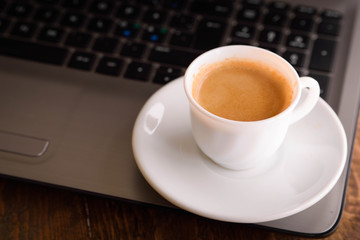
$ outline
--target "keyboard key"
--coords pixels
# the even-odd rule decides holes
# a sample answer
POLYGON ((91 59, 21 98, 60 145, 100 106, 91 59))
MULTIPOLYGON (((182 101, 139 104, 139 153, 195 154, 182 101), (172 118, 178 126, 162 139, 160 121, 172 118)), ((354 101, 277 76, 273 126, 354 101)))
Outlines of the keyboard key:
POLYGON ((120 6, 116 15, 117 17, 122 18, 130 19, 134 19, 138 17, 140 13, 140 7, 135 6, 131 5, 124 5, 120 6))
POLYGON ((9 25, 9 21, 5 19, 1 18, 0 19, 0 33, 4 32, 6 30, 9 25))
POLYGON ((137 35, 140 29, 140 24, 137 24, 126 21, 121 21, 116 24, 115 32, 114 33, 119 36, 130 38, 135 38, 137 35))
POLYGON ((81 10, 84 9, 87 2, 87 0, 64 0, 63 3, 63 7, 71 9, 81 10))
POLYGON ((142 37, 143 40, 152 42, 156 43, 160 43, 163 41, 167 34, 167 29, 165 28, 161 28, 151 25, 144 29, 144 31, 142 37))
POLYGON ((243 0, 243 2, 241 2, 245 5, 253 7, 261 7, 263 4, 263 0, 243 0))
POLYGON ((124 76, 127 78, 129 78, 143 81, 147 81, 149 77, 152 67, 150 64, 141 62, 131 62, 128 66, 124 76))
POLYGON ((292 29, 306 31, 311 31, 313 24, 313 20, 310 18, 299 17, 295 17, 291 22, 290 27, 292 29))
POLYGON ((134 58, 138 58, 142 57, 145 51, 146 47, 146 45, 141 43, 136 42, 132 42, 130 41, 125 43, 120 53, 121 53, 121 55, 134 58))
POLYGON ((44 26, 46 27, 43 27, 40 33, 38 38, 43 41, 51 42, 55 43, 60 42, 63 36, 64 32, 64 30, 60 28, 56 27, 48 26, 44 26))
POLYGON ((314 45, 312 54, 309 67, 311 69, 329 72, 331 71, 336 45, 336 42, 332 40, 321 39, 317 39, 314 45))
POLYGON ((125 62, 121 59, 110 57, 103 57, 100 61, 97 67, 96 72, 100 73, 114 76, 118 76, 119 75, 124 63, 125 62))
POLYGON ((280 31, 272 30, 268 30, 264 29, 260 34, 259 41, 265 43, 274 44, 278 44, 280 42, 282 35, 280 31))
POLYGON ((170 44, 173 45, 185 47, 187 47, 191 46, 192 42, 193 42, 194 36, 192 33, 186 33, 179 31, 175 31, 172 36, 170 40, 170 44))
POLYGON ((342 19, 342 14, 339 12, 335 10, 333 10, 327 9, 323 11, 321 15, 322 17, 323 18, 327 20, 333 20, 337 21, 342 19))
POLYGON ((197 0, 192 3, 192 4, 190 8, 191 11, 195 13, 203 14, 211 16, 226 18, 232 13, 233 6, 231 1, 211 1, 197 0))
POLYGON ((330 35, 337 36, 339 34, 340 28, 340 24, 336 22, 324 21, 322 21, 318 26, 318 32, 319 34, 330 35))
POLYGON ((265 16, 264 20, 264 24, 266 25, 282 27, 283 26, 285 21, 286 21, 286 15, 285 13, 277 12, 270 12, 265 16))
POLYGON ((90 10, 92 13, 104 15, 110 14, 112 11, 114 6, 114 2, 105 0, 96 0, 91 4, 90 9, 90 10))
POLYGON ((176 11, 177 10, 183 9, 186 3, 186 1, 182 0, 166 0, 163 2, 163 6, 166 8, 171 9, 176 11))
POLYGON ((100 33, 107 33, 111 27, 112 25, 112 20, 111 20, 107 18, 103 18, 95 17, 90 20, 90 21, 87 28, 88 30, 93 31, 100 33))
POLYGON ((11 34, 16 36, 28 38, 32 37, 37 27, 35 24, 27 22, 16 22, 12 30, 11 34))
POLYGON ((314 16, 317 12, 317 11, 314 7, 302 5, 295 7, 295 12, 296 14, 305 15, 310 17, 314 16))
POLYGON ((179 68, 170 67, 166 67, 162 66, 156 72, 156 74, 153 81, 156 83, 163 84, 165 84, 179 77, 183 74, 182 70, 179 68))
POLYGON ((63 64, 68 53, 66 49, 58 47, 51 46, 41 45, 37 43, 6 39, 7 38, 0 38, 0 53, 5 55, 24 59, 36 61, 49 64, 61 65, 63 64))
POLYGON ((303 67, 304 64, 305 54, 291 51, 286 51, 283 55, 284 59, 286 59, 292 66, 297 67, 303 67))
POLYGON ((151 10, 146 11, 142 20, 145 22, 152 24, 161 24, 165 22, 167 17, 167 13, 165 11, 149 9, 151 10))
POLYGON ((73 53, 69 62, 68 66, 72 68, 75 68, 83 70, 91 70, 92 67, 96 58, 94 54, 86 52, 81 52, 77 51, 73 53))
POLYGON ((251 26, 240 24, 239 24, 235 26, 232 32, 232 36, 239 39, 245 40, 249 40, 253 39, 255 32, 255 28, 251 26))
POLYGON ((189 65, 199 54, 196 53, 192 51, 188 51, 178 50, 167 47, 159 46, 155 46, 152 50, 149 57, 149 60, 168 64, 181 66, 185 67, 189 65))
POLYGON ((181 29, 190 30, 193 28, 195 20, 196 19, 192 16, 190 15, 178 14, 173 16, 170 22, 170 26, 175 28, 177 29, 181 29))
POLYGON ((224 32, 226 28, 226 24, 225 22, 207 19, 203 19, 199 24, 198 28, 196 32, 194 47, 197 49, 206 50, 219 46, 221 42, 224 32))
POLYGON ((260 12, 259 9, 255 8, 249 8, 245 7, 241 9, 240 9, 237 16, 238 20, 252 22, 254 22, 258 20, 260 16, 260 12))
POLYGON ((115 50, 118 44, 118 40, 116 38, 104 37, 98 37, 95 42, 93 48, 93 50, 108 53, 113 53, 115 50))
POLYGON ((71 12, 67 12, 62 16, 61 23, 63 26, 67 26, 73 28, 78 28, 82 26, 86 18, 85 15, 84 15, 80 13, 71 12))
POLYGON ((48 23, 52 23, 55 22, 59 15, 59 11, 55 9, 51 8, 39 8, 36 12, 34 18, 36 20, 48 23))
POLYGON ((39 4, 44 5, 53 5, 58 3, 60 1, 58 0, 36 0, 39 4))
POLYGON ((286 44, 287 46, 292 48, 303 49, 303 50, 308 48, 308 46, 309 38, 307 36, 298 34, 290 34, 287 39, 287 43, 286 44))
POLYGON ((310 73, 309 76, 313 78, 318 81, 320 88, 320 96, 324 99, 326 99, 327 95, 329 82, 330 78, 328 76, 324 75, 310 73))
POLYGON ((268 6, 268 7, 271 11, 275 11, 286 12, 288 9, 289 11, 290 5, 288 3, 280 1, 274 1, 276 2, 271 2, 268 6))
POLYGON ((90 34, 82 32, 70 32, 66 40, 65 44, 67 45, 76 47, 81 48, 86 48, 91 40, 92 36, 90 34))
POLYGON ((23 18, 25 18, 29 16, 33 9, 32 5, 25 3, 12 3, 9 8, 8 13, 10 15, 14 17, 23 18))

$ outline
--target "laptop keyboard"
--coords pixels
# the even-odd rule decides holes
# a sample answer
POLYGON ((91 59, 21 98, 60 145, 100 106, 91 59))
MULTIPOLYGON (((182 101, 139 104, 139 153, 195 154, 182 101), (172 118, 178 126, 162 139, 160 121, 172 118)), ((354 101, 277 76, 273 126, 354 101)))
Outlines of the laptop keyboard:
POLYGON ((280 1, 244 0, 240 1, 164 0, 113 1, 105 0, 54 0, 4 1, 0 0, 0 54, 39 62, 112 76, 158 84, 164 84, 184 74, 186 66, 201 53, 215 47, 232 44, 246 44, 258 46, 268 49, 282 56, 290 62, 301 75, 309 75, 315 77, 319 82, 322 90, 321 95, 325 99, 328 85, 331 80, 332 63, 335 57, 335 50, 341 28, 341 13, 330 9, 317 9, 311 6, 295 5, 280 1))

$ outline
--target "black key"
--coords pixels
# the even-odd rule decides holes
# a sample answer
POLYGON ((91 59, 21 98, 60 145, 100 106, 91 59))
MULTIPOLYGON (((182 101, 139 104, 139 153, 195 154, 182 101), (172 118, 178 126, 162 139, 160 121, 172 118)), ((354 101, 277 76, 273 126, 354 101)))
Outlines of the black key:
POLYGON ((274 1, 276 2, 271 2, 268 7, 271 11, 278 11, 283 12, 287 11, 290 7, 290 5, 288 3, 280 1, 274 1))
POLYGON ((25 3, 13 3, 12 5, 11 3, 9 10, 8 9, 8 14, 15 17, 22 18, 28 17, 32 11, 33 7, 29 4, 25 3))
POLYGON ((137 62, 131 62, 128 66, 124 76, 127 78, 129 78, 143 81, 147 81, 149 77, 152 67, 151 65, 147 63, 137 62))
POLYGON ((310 17, 314 16, 317 12, 317 11, 314 7, 302 5, 299 6, 295 8, 295 12, 296 14, 305 15, 310 17))
POLYGON ((59 65, 63 64, 68 53, 66 49, 58 47, 51 46, 41 45, 37 43, 29 42, 25 42, 16 40, 12 40, 4 38, 0 38, 0 54, 2 54, 14 57, 30 60, 51 64, 59 65))
POLYGON ((315 79, 319 83, 320 89, 320 96, 325 99, 327 95, 328 86, 329 84, 329 80, 330 80, 328 76, 324 75, 310 73, 309 76, 315 79))
POLYGON ((56 27, 49 26, 45 26, 41 31, 38 38, 41 40, 55 43, 60 42, 63 36, 64 32, 64 30, 60 28, 56 27))
POLYGON ((174 10, 178 10, 183 9, 186 3, 186 1, 182 0, 164 0, 163 5, 166 8, 174 10))
POLYGON ((263 30, 260 34, 259 41, 265 43, 276 44, 280 42, 282 36, 280 31, 272 30, 263 30))
POLYGON ((131 5, 124 5, 120 6, 116 15, 118 16, 116 17, 130 19, 134 19, 138 17, 140 12, 140 7, 135 6, 131 5))
POLYGON ((130 42, 130 41, 125 43, 121 51, 121 55, 130 57, 134 58, 138 58, 142 57, 142 56, 144 52, 146 47, 145 44, 134 42, 130 42))
POLYGON ((5 19, 1 18, 0 19, 0 33, 4 32, 6 30, 9 25, 9 21, 5 19))
POLYGON ((261 7, 263 4, 263 0, 243 0, 243 2, 241 2, 245 5, 253 7, 261 7))
POLYGON ((306 31, 311 31, 313 24, 313 20, 310 18, 299 17, 295 17, 291 22, 290 28, 292 29, 306 31))
POLYGON ((96 58, 94 54, 85 52, 80 52, 76 51, 78 52, 74 52, 69 62, 68 66, 70 67, 79 69, 84 70, 91 70, 92 67, 96 58))
POLYGON ((306 36, 298 34, 290 34, 287 39, 287 46, 290 47, 300 49, 307 49, 309 40, 310 39, 306 36))
POLYGON ((59 12, 58 10, 51 8, 39 8, 36 12, 34 17, 35 19, 36 20, 48 23, 52 23, 58 18, 59 12))
POLYGON ((1 2, 0 0, 0 12, 3 11, 4 7, 5 9, 6 3, 6 2, 2 0, 1 2))
POLYGON ((337 36, 339 34, 340 28, 340 24, 336 22, 324 21, 322 21, 318 26, 318 33, 321 34, 337 36))
POLYGON ((97 67, 96 72, 100 73, 114 76, 118 76, 123 66, 124 61, 121 59, 109 57, 103 57, 100 61, 97 67))
POLYGON ((211 1, 197 0, 192 3, 192 4, 190 8, 192 12, 212 16, 226 18, 232 13, 233 6, 231 1, 211 1))
POLYGON ((28 38, 32 37, 37 27, 35 24, 27 22, 16 22, 12 30, 11 34, 16 36, 28 38))
POLYGON ((305 55, 302 53, 294 52, 290 51, 286 51, 283 55, 283 56, 292 66, 297 67, 303 67, 304 63, 305 55))
POLYGON ((88 45, 91 39, 92 38, 90 34, 82 32, 70 32, 68 36, 65 43, 67 45, 76 47, 81 48, 86 48, 88 45))
POLYGON ((36 0, 39 4, 44 5, 51 5, 56 4, 60 1, 58 0, 36 0))
POLYGON ((80 10, 84 9, 85 6, 87 2, 87 0, 64 0, 63 5, 66 8, 80 10))
POLYGON ((157 10, 156 10, 151 9, 144 13, 143 21, 152 24, 161 24, 165 22, 167 17, 167 13, 165 11, 157 10))
POLYGON ((116 38, 104 37, 98 37, 95 42, 93 48, 93 50, 109 53, 113 53, 115 50, 118 44, 118 40, 116 38))
POLYGON ((327 9, 323 11, 321 15, 322 17, 323 18, 327 20, 333 20, 337 21, 341 19, 342 19, 342 14, 339 12, 335 10, 334 10, 327 9))
POLYGON ((170 22, 170 26, 171 26, 177 29, 183 29, 190 30, 192 29, 194 25, 195 19, 193 16, 181 14, 178 14, 173 16, 170 22))
POLYGON ((183 74, 183 71, 179 68, 170 67, 166 67, 162 66, 156 72, 156 74, 153 81, 156 83, 163 84, 165 84, 179 77, 183 74))
POLYGON ((161 28, 150 25, 145 29, 144 30, 142 37, 142 39, 148 41, 156 43, 160 43, 163 41, 167 34, 167 29, 165 28, 161 28))
POLYGON ((106 18, 102 18, 94 17, 96 18, 92 18, 89 23, 87 28, 88 30, 97 32, 102 33, 107 33, 111 27, 112 26, 112 22, 110 19, 106 18))
POLYGON ((170 44, 178 46, 187 47, 191 46, 192 42, 193 42, 194 36, 192 33, 186 33, 179 31, 175 31, 172 36, 170 40, 170 44))
POLYGON ((61 23, 62 25, 67 26, 73 28, 78 28, 82 26, 84 22, 86 17, 83 14, 75 12, 67 12, 62 16, 61 23))
POLYGON ((208 19, 203 19, 200 23, 198 28, 196 32, 197 33, 195 39, 194 47, 198 49, 205 50, 207 50, 219 46, 223 37, 224 30, 226 29, 226 23, 221 21, 217 21, 208 19))
POLYGON ((324 71, 329 72, 331 71, 336 45, 336 42, 332 40, 321 39, 317 39, 314 45, 312 54, 309 67, 311 69, 324 71))
POLYGON ((126 21, 121 21, 116 24, 115 33, 116 35, 129 38, 135 38, 137 35, 140 29, 140 24, 133 23, 126 21))
POLYGON ((110 14, 112 11, 114 6, 114 2, 105 0, 96 0, 91 4, 90 9, 90 11, 96 14, 100 14, 105 15, 110 14))
POLYGON ((251 26, 240 24, 239 24, 235 26, 232 32, 232 36, 238 39, 245 40, 249 40, 253 39, 255 32, 255 28, 251 26))
POLYGON ((275 26, 279 26, 279 27, 283 26, 285 21, 286 21, 286 14, 281 12, 270 12, 265 16, 264 20, 264 24, 266 25, 275 26))
POLYGON ((186 67, 187 66, 191 63, 191 61, 195 59, 198 55, 198 54, 193 52, 187 51, 177 50, 169 48, 170 47, 155 46, 152 50, 149 57, 149 60, 168 64, 182 66, 186 67))
POLYGON ((259 19, 260 13, 259 9, 255 8, 249 8, 243 7, 245 8, 240 9, 237 16, 238 20, 246 21, 250 22, 254 22, 258 20, 259 19))

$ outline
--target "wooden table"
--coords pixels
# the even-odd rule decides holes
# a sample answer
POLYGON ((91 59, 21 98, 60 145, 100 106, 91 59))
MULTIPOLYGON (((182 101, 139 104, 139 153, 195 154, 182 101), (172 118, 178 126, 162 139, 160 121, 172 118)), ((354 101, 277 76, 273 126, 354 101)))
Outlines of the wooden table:
MULTIPOLYGON (((164 239, 168 240, 177 239, 210 239, 269 239, 306 239, 300 237, 239 224, 225 223, 203 218, 183 211, 171 210, 158 207, 147 206, 99 197, 28 183, 0 178, 0 239, 19 239, 23 240, 30 239, 78 239, 164 239)), ((349 183, 344 214, 338 228, 328 239, 349 239, 353 240, 360 239, 360 127, 358 127, 349 183)))

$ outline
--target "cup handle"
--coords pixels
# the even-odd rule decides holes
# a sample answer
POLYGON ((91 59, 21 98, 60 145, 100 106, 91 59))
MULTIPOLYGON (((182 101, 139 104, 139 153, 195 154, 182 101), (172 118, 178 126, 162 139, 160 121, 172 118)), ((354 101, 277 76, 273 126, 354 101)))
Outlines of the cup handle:
POLYGON ((301 90, 302 89, 307 88, 308 92, 304 99, 297 105, 293 111, 292 116, 291 123, 294 123, 302 118, 310 112, 314 107, 318 101, 320 93, 320 88, 318 83, 315 79, 305 76, 307 77, 300 77, 301 90))

